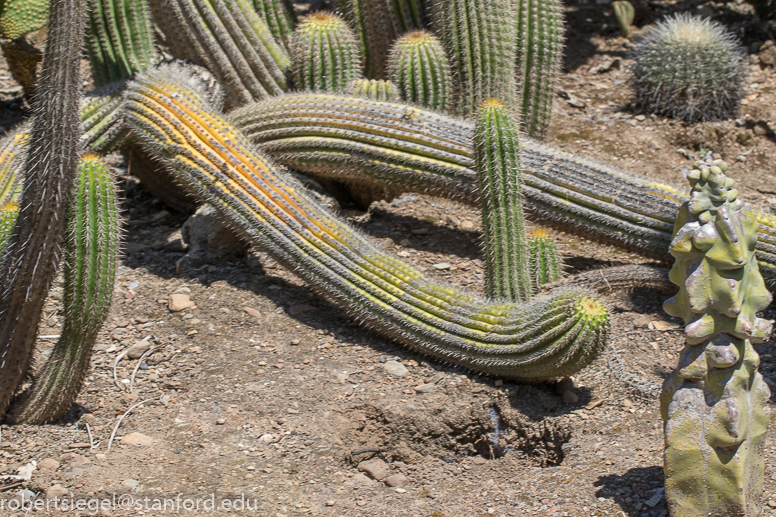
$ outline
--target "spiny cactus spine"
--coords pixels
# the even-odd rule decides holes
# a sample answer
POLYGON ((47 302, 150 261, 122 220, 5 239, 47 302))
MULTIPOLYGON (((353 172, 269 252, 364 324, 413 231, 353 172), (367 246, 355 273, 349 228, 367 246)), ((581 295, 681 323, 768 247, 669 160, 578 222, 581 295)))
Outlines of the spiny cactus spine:
POLYGON ((121 108, 123 97, 123 89, 125 85, 123 82, 98 89, 85 95, 81 103, 80 116, 83 130, 82 141, 85 147, 98 154, 106 154, 115 150, 126 137, 128 132, 121 121, 121 108))
POLYGON ((706 19, 682 13, 665 19, 634 45, 632 56, 635 61, 633 68, 635 95, 634 105, 642 111, 678 118, 691 122, 722 119, 731 117, 738 111, 741 87, 745 72, 743 61, 743 49, 737 39, 721 25, 706 19))
POLYGON ((286 71, 291 62, 285 51, 275 40, 267 25, 255 11, 249 0, 149 0, 155 21, 166 35, 169 48, 174 57, 201 63, 217 77, 227 91, 227 109, 254 100, 282 94, 287 88, 286 71))
POLYGON ((613 9, 622 34, 626 38, 630 37, 630 28, 633 24, 635 17, 635 10, 632 4, 626 0, 622 0, 613 2, 613 9))
POLYGON ((669 251, 676 261, 668 276, 680 289, 678 294, 664 303, 667 314, 683 318, 685 324, 686 344, 677 368, 665 382, 661 396, 661 413, 665 426, 665 460, 666 496, 672 517, 695 517, 701 515, 754 515, 758 513, 763 481, 763 447, 769 419, 766 405, 771 393, 757 369, 760 360, 751 343, 762 343, 770 337, 773 321, 758 318, 757 312, 766 308, 772 299, 758 270, 754 249, 757 227, 755 218, 744 210, 732 179, 726 176, 727 164, 708 158, 701 163, 696 163, 688 178, 692 187, 692 198, 681 206, 669 251))
POLYGON ((519 149, 516 125, 502 103, 495 99, 489 99, 483 105, 477 119, 474 135, 475 158, 483 227, 484 255, 486 266, 486 292, 491 298, 519 301, 529 300, 533 293, 522 203, 519 149))
POLYGON ((428 32, 422 31, 414 31, 403 36, 393 45, 388 62, 389 77, 398 87, 404 100, 409 103, 415 104, 436 111, 446 111, 451 107, 452 95, 452 80, 448 61, 440 41, 428 32))
POLYGON ((68 237, 65 250, 64 287, 64 324, 61 335, 44 367, 37 375, 30 389, 19 398, 9 415, 9 420, 15 423, 41 424, 57 420, 69 410, 81 387, 98 333, 108 315, 113 291, 120 239, 118 206, 113 178, 110 172, 96 155, 85 155, 80 163, 68 212, 68 237))
POLYGON ((155 48, 149 7, 146 0, 90 0, 89 19, 87 33, 88 48, 94 82, 97 87, 103 86, 133 77, 135 73, 144 71, 160 60, 155 48))
POLYGON ((387 4, 386 0, 336 0, 337 11, 341 13, 355 31, 360 50, 360 54, 365 61, 364 66, 364 73, 367 78, 376 80, 387 79, 386 63, 391 45, 397 36, 396 28, 393 18, 393 9, 387 4))
POLYGON ((399 94, 395 85, 390 81, 378 80, 360 79, 350 83, 349 88, 349 94, 358 97, 381 101, 395 101, 399 99, 399 94))
POLYGON ((426 0, 385 0, 393 7, 393 19, 396 34, 400 35, 411 31, 424 29, 427 24, 426 0))
POLYGON ((293 3, 289 0, 253 0, 253 5, 256 11, 266 23, 275 40, 290 54, 290 50, 289 41, 296 25, 296 18, 293 3))
POLYGON ((492 375, 518 379, 552 378, 570 374, 588 364, 599 353, 607 334, 609 315, 604 305, 583 291, 567 290, 527 303, 486 301, 429 280, 419 270, 379 250, 344 221, 321 207, 288 175, 255 150, 247 139, 219 116, 207 111, 194 95, 161 70, 133 82, 126 97, 127 119, 133 131, 181 180, 199 190, 201 196, 285 266, 291 267, 326 298, 379 330, 424 353, 492 375))
POLYGON ((517 0, 517 25, 516 29, 517 45, 517 72, 522 130, 530 137, 536 138, 543 136, 549 126, 556 83, 559 73, 563 50, 564 28, 561 0, 517 0))
POLYGON ((451 68, 457 81, 455 109, 460 115, 467 116, 474 115, 484 101, 491 97, 500 99, 506 106, 515 107, 515 56, 516 48, 515 25, 515 5, 513 0, 434 0, 431 7, 433 26, 449 53, 451 68))
POLYGON ((538 287, 545 284, 558 281, 561 277, 563 262, 555 240, 544 230, 538 229, 532 232, 528 237, 529 258, 534 285, 538 287))
POLYGON ((319 11, 303 19, 292 35, 292 70, 295 87, 300 90, 337 92, 345 89, 349 83, 361 77, 361 58, 355 36, 343 19, 332 13, 319 11))
POLYGON ((46 25, 49 21, 49 0, 4 0, 0 5, 0 38, 15 40, 46 25))
POLYGON ((78 156, 79 126, 78 109, 80 93, 79 61, 72 58, 79 55, 86 12, 84 0, 51 0, 48 39, 35 103, 29 153, 25 168, 25 178, 20 213, 4 254, 0 271, 0 396, 0 415, 4 414, 14 393, 18 390, 29 368, 46 293, 54 277, 66 231, 66 206, 74 179, 78 156))

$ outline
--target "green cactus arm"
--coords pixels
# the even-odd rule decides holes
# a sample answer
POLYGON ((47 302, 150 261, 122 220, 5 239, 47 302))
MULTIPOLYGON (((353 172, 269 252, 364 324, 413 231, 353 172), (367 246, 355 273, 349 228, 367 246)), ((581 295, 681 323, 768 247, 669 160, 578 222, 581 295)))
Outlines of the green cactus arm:
POLYGON ((623 37, 627 38, 630 37, 630 28, 633 24, 635 17, 635 10, 632 4, 626 0, 614 1, 612 6, 623 37))
POLYGON ((50 357, 37 375, 30 389, 18 398, 7 418, 13 423, 41 424, 57 420, 69 410, 79 391, 88 368, 89 359, 99 331, 108 315, 114 284, 120 239, 118 206, 114 182, 109 170, 96 155, 86 155, 79 165, 68 216, 68 236, 65 249, 64 327, 50 357))
POLYGON ((535 230, 528 238, 529 257, 534 284, 537 287, 557 281, 561 278, 563 262, 555 240, 543 230, 535 230))
POLYGON ((414 31, 397 40, 391 51, 388 62, 388 74, 391 80, 398 86, 404 100, 409 103, 414 104, 436 111, 446 111, 451 107, 452 99, 452 79, 448 61, 440 41, 429 33, 422 31, 414 31))
POLYGON ((253 0, 254 9, 265 22, 276 41, 283 47, 286 53, 290 55, 289 39, 296 25, 296 17, 293 5, 291 0, 253 0))
POLYGON ((350 83, 347 90, 348 95, 382 101, 396 101, 399 97, 398 91, 395 85, 390 81, 379 80, 359 79, 350 83))
POLYGON ((355 31, 358 38, 360 49, 360 55, 365 59, 364 70, 365 76, 370 79, 387 79, 386 64, 390 48, 397 35, 393 9, 383 0, 336 0, 337 11, 341 13, 355 31))
POLYGON ((0 5, 0 37, 12 40, 18 39, 31 32, 39 29, 46 25, 49 21, 49 0, 4 0, 0 5))
POLYGON ((99 87, 133 77, 135 73, 144 71, 155 64, 161 59, 155 50, 150 11, 146 0, 91 0, 87 33, 88 47, 95 85, 99 87))
POLYGON ((291 268, 335 304, 388 335, 421 352, 492 375, 525 380, 564 376, 589 364, 603 346, 608 326, 608 313, 603 304, 582 291, 568 290, 525 304, 483 300, 426 278, 421 271, 379 250, 370 241, 308 196, 299 184, 254 149, 247 139, 219 116, 209 112, 203 102, 166 72, 158 71, 139 79, 130 87, 126 99, 127 121, 146 147, 168 165, 180 180, 198 190, 201 196, 282 263, 291 268))
POLYGON ((251 100, 282 94, 287 88, 285 72, 291 63, 286 52, 275 40, 266 24, 253 9, 248 0, 150 0, 154 19, 166 35, 171 52, 175 57, 201 63, 217 76, 226 89, 228 108, 241 105, 251 100))

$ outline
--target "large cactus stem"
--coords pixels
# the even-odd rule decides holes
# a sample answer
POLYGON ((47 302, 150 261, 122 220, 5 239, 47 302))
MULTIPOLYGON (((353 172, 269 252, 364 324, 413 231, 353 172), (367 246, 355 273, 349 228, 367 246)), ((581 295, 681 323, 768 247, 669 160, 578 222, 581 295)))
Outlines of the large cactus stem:
POLYGON ((146 0, 89 0, 90 8, 87 40, 94 84, 98 87, 134 77, 135 73, 144 71, 158 62, 160 58, 155 49, 149 8, 146 0))
POLYGON ((65 322, 60 337, 44 367, 37 375, 30 389, 15 402, 7 419, 13 423, 41 424, 57 420, 68 411, 81 387, 97 335, 108 314, 113 291, 120 237, 118 207, 113 179, 109 171, 96 155, 86 155, 80 163, 68 216, 68 237, 65 250, 65 280, 64 303, 65 322))
POLYGON ((668 505, 673 517, 711 517, 752 516, 757 514, 762 489, 764 468, 763 448, 769 418, 766 404, 771 394, 758 370, 759 358, 750 342, 765 342, 771 334, 772 321, 759 318, 756 314, 767 307, 772 299, 758 270, 754 249, 758 223, 738 199, 733 180, 725 176, 727 166, 724 162, 707 160, 697 164, 688 177, 693 188, 691 199, 681 206, 669 252, 677 259, 668 276, 681 290, 664 304, 665 312, 684 319, 687 344, 680 358, 678 368, 665 381, 661 395, 661 412, 665 425, 665 445, 664 464, 668 505))
POLYGON ((170 49, 174 57, 200 63, 216 75, 227 91, 227 108, 238 106, 252 100, 265 98, 283 93, 287 88, 286 71, 290 64, 288 54, 275 40, 267 25, 255 11, 249 0, 150 0, 154 19, 165 34, 170 49))
POLYGON ((34 118, 20 214, 3 258, 0 276, 0 414, 4 414, 14 393, 18 389, 28 370, 46 293, 54 277, 66 231, 66 208, 74 179, 77 162, 80 127, 78 112, 80 92, 79 61, 73 57, 79 55, 86 13, 84 0, 52 0, 48 39, 34 109, 34 118))
POLYGON ((417 351, 488 374, 526 380, 553 378, 567 375, 587 365, 603 347, 608 327, 608 313, 604 305, 583 291, 565 289, 529 303, 483 300, 426 278, 419 270, 383 252, 344 221, 320 206, 294 179, 254 149, 251 143, 220 116, 213 114, 197 96, 161 70, 135 81, 126 97, 127 120, 146 147, 160 157, 180 179, 193 187, 229 220, 283 264, 291 268, 328 299, 352 315, 417 351))
POLYGON ((368 79, 387 79, 387 61, 391 45, 398 35, 393 19, 393 10, 385 0, 336 0, 337 10, 341 12, 355 30, 360 44, 360 52, 365 60, 364 73, 368 79))
POLYGON ((515 19, 516 0, 432 0, 432 24, 449 52, 453 74, 456 78, 456 110, 460 115, 467 116, 474 115, 485 100, 492 97, 502 100, 507 106, 514 107, 516 98, 515 75, 515 54, 516 50, 515 19))
POLYGON ((409 103, 418 105, 436 111, 446 111, 451 107, 452 95, 452 79, 448 61, 440 41, 432 35, 424 31, 414 31, 405 35, 397 41, 391 51, 388 65, 390 78, 398 87, 404 100, 409 103))
POLYGON ((486 266, 486 292, 490 297, 521 301, 529 300, 533 293, 533 285, 529 270, 528 247, 526 239, 525 222, 522 204, 521 177, 517 128, 513 120, 500 101, 492 99, 485 102, 478 116, 474 136, 475 153, 483 226, 484 255, 486 266))
POLYGON ((256 11, 266 23, 275 40, 290 54, 290 47, 289 43, 290 37, 296 25, 296 17, 293 4, 291 0, 253 0, 253 5, 256 11))
POLYGON ((561 0, 517 0, 517 77, 521 117, 521 128, 529 137, 538 138, 543 136, 550 122, 553 100, 562 57, 564 30, 561 0))

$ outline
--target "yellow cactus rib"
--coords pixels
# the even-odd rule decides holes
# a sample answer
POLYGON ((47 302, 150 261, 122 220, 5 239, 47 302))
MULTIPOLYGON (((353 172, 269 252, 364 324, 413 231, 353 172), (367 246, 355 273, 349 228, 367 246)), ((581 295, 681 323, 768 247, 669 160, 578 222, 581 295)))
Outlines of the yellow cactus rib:
POLYGON ((175 69, 164 68, 138 79, 128 90, 125 108, 128 123, 144 145, 171 169, 178 179, 192 187, 280 262, 291 268, 327 298, 360 319, 416 350, 489 374, 524 380, 550 378, 569 374, 590 363, 603 346, 608 328, 608 312, 599 305, 588 311, 589 304, 580 302, 591 295, 581 290, 564 290, 533 302, 523 304, 488 301, 427 279, 421 271, 381 251, 346 223, 314 201, 300 185, 253 148, 245 136, 219 116, 209 112, 195 94, 177 82, 175 69))

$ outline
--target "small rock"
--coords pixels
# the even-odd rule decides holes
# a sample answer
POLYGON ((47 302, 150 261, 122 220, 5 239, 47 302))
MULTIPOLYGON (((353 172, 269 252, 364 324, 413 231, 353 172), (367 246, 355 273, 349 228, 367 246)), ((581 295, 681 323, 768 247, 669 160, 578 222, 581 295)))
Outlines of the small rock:
POLYGON ((358 469, 364 471, 370 478, 380 481, 386 479, 390 474, 390 468, 387 463, 380 459, 374 459, 365 461, 358 464, 358 469))
POLYGON ((663 498, 663 494, 662 493, 658 493, 646 501, 645 500, 645 504, 651 508, 653 508, 659 504, 663 498))
POLYGON ((590 410, 602 405, 604 402, 606 400, 598 397, 594 397, 585 407, 585 409, 590 410))
POLYGON ((375 482, 364 474, 359 472, 358 474, 354 475, 351 479, 354 484, 370 486, 375 484, 375 482))
POLYGON ((666 321, 655 320, 655 321, 650 322, 649 327, 651 329, 664 331, 662 330, 675 329, 680 328, 680 324, 666 321))
POLYGON ((128 479, 120 483, 124 486, 126 486, 130 488, 134 488, 136 487, 141 483, 137 480, 133 479, 128 479))
POLYGON ((308 304, 303 304, 301 305, 297 305, 292 307, 287 311, 291 315, 297 315, 301 314, 314 312, 318 312, 318 309, 308 304))
POLYGON ((471 461, 476 465, 483 465, 488 462, 487 461, 487 460, 481 456, 477 456, 471 461))
POLYGON ((649 324, 652 318, 648 315, 642 315, 634 320, 632 325, 636 328, 646 328, 649 324))
POLYGON ((328 500, 325 502, 326 506, 333 506, 335 505, 335 501, 333 500, 328 500))
POLYGON ((222 419, 218 419, 216 422, 217 425, 225 425, 226 421, 225 419, 221 418, 222 419))
POLYGON ((767 504, 772 508, 776 508, 776 499, 770 499, 767 504))
POLYGON ((45 495, 46 499, 55 499, 59 498, 60 499, 66 497, 69 493, 67 489, 62 486, 57 484, 50 487, 46 490, 45 495))
POLYGON ((759 55, 759 59, 761 66, 766 67, 776 67, 776 46, 772 40, 767 40, 760 48, 759 55))
POLYGON ((570 378, 566 377, 557 382, 554 389, 555 393, 562 396, 566 392, 574 389, 574 381, 570 378))
POLYGON ((60 464, 58 461, 52 458, 46 458, 38 462, 38 470, 43 471, 51 471, 51 472, 55 471, 59 468, 60 464))
POLYGON ((633 403, 628 399, 623 399, 623 400, 621 404, 624 408, 629 408, 633 406, 633 403))
MULTIPOLYGON (((152 336, 148 336, 142 340, 137 342, 128 349, 126 356, 130 359, 138 359, 150 349, 151 345, 150 338, 152 336)), ((175 297, 180 295, 172 295, 175 297)))
POLYGON ((393 361, 387 361, 384 366, 384 369, 386 373, 399 377, 403 377, 408 376, 409 372, 406 367, 397 361, 391 360, 393 361))
POLYGON ((98 461, 102 461, 106 459, 107 459, 107 455, 103 453, 97 453, 96 455, 95 453, 95 457, 98 461))
POLYGON ((256 318, 260 317, 261 313, 257 310, 249 307, 246 307, 245 309, 244 307, 244 311, 251 316, 256 318))
POLYGON ((565 392, 564 392, 562 397, 565 404, 573 404, 578 402, 579 398, 573 391, 569 390, 565 392))
POLYGON ((642 122, 646 120, 646 116, 642 114, 639 114, 634 117, 636 121, 642 122))
POLYGON ((387 477, 384 481, 387 486, 392 487, 401 487, 405 486, 408 480, 404 475, 400 474, 395 474, 387 477))
POLYGON ((471 221, 467 220, 463 220, 460 224, 460 228, 464 230, 470 230, 474 228, 474 223, 471 221))
POLYGON ((428 383, 426 384, 422 384, 414 387, 414 390, 418 393, 430 393, 435 388, 434 384, 428 383))
POLYGON ((188 295, 184 294, 174 294, 170 296, 169 303, 169 310, 172 312, 179 312, 195 305, 188 295))
POLYGON ((95 425, 95 424, 97 420, 94 414, 90 413, 86 413, 80 417, 79 421, 86 424, 95 425))
POLYGON ((394 490, 398 493, 403 494, 401 493, 406 493, 406 489, 401 488, 397 488, 394 490))
POLYGON ((121 440, 121 444, 125 445, 134 446, 150 446, 154 444, 154 439, 146 435, 142 434, 138 432, 133 432, 128 435, 124 436, 121 440))
POLYGON ((433 267, 438 270, 447 270, 451 268, 451 265, 448 263, 436 263, 438 264, 433 264, 433 267))

